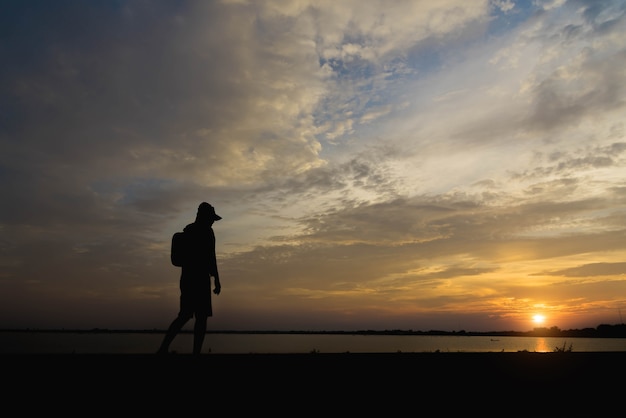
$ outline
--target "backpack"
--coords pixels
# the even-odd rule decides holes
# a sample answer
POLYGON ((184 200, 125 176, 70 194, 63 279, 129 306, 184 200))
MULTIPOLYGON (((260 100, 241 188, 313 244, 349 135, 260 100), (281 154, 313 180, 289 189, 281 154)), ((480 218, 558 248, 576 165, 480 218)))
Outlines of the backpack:
POLYGON ((179 267, 183 266, 185 256, 188 252, 186 240, 187 237, 184 232, 177 232, 173 234, 171 245, 171 262, 174 266, 179 267))

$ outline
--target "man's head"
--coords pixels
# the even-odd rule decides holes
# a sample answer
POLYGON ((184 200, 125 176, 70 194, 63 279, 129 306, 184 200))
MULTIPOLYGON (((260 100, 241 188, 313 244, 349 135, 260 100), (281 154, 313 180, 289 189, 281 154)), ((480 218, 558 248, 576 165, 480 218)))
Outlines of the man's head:
POLYGON ((204 202, 199 205, 196 218, 197 221, 208 221, 213 222, 222 219, 219 215, 216 214, 213 206, 206 202, 204 202))

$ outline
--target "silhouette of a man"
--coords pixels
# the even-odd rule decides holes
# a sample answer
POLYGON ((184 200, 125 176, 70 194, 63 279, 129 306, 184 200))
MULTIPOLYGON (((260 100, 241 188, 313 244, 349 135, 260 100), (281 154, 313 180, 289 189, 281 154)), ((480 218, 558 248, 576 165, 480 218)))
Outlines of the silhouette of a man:
POLYGON ((208 317, 212 316, 211 291, 211 277, 215 278, 213 293, 220 295, 221 287, 217 265, 215 245, 215 236, 212 227, 213 223, 222 218, 216 214, 213 206, 208 203, 204 202, 199 205, 195 222, 187 225, 184 229, 186 253, 184 259, 180 281, 180 306, 178 314, 169 327, 158 351, 159 354, 167 354, 172 341, 190 319, 195 316, 193 350, 193 354, 197 355, 201 353, 203 343, 206 332, 208 317))

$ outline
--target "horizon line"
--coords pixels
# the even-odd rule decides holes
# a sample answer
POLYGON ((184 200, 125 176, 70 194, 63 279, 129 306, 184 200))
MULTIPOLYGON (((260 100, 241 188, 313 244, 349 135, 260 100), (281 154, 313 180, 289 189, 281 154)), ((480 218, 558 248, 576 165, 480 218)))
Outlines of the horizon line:
MULTIPOLYGON (((609 327, 618 327, 626 325, 622 322, 617 324, 599 324, 598 326, 564 330, 555 326, 551 327, 536 327, 528 331, 505 330, 476 331, 458 330, 449 331, 434 329, 426 330, 400 329, 387 329, 383 330, 371 329, 349 330, 236 330, 207 330, 206 333, 219 334, 219 333, 260 334, 362 334, 366 333, 383 334, 431 334, 435 333, 442 334, 478 334, 483 335, 508 333, 513 334, 524 334, 540 332, 567 332, 596 331, 600 328, 609 327)), ((27 328, 0 328, 0 332, 68 332, 91 333, 164 333, 168 330, 155 328, 149 329, 131 329, 89 328, 27 328)), ((190 329, 185 329, 180 332, 194 332, 190 329)))

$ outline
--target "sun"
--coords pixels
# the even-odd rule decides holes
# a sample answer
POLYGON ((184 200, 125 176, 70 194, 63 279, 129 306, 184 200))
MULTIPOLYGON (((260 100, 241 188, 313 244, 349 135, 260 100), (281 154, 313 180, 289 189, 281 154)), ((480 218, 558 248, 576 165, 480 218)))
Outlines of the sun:
POLYGON ((535 314, 532 319, 535 324, 540 324, 544 323, 545 319, 545 316, 540 314, 535 314))

